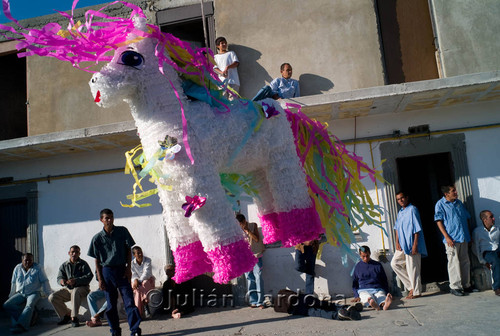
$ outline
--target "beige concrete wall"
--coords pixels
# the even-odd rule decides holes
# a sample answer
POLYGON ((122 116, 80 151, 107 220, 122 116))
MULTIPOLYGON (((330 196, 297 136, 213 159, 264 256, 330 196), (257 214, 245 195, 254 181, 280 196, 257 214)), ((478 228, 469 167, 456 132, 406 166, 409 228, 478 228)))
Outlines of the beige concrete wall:
POLYGON ((471 1, 467 0, 431 0, 431 4, 434 10, 434 15, 444 74, 447 77, 480 72, 500 70, 500 40, 499 36, 500 28, 500 1, 494 0, 471 1))
POLYGON ((237 53, 241 63, 239 69, 241 83, 241 92, 244 96, 251 97, 263 86, 274 78, 280 76, 279 67, 283 62, 291 63, 294 72, 292 77, 300 80, 302 95, 309 95, 330 92, 346 91, 362 88, 383 85, 384 81, 375 11, 372 0, 333 1, 329 0, 301 1, 282 0, 215 0, 216 35, 226 37, 231 49, 237 53))
POLYGON ((32 56, 27 59, 28 112, 28 135, 35 135, 113 123, 118 122, 132 120, 129 107, 124 102, 115 107, 106 109, 98 107, 94 102, 88 83, 92 74, 73 68, 69 63, 46 57, 32 56))

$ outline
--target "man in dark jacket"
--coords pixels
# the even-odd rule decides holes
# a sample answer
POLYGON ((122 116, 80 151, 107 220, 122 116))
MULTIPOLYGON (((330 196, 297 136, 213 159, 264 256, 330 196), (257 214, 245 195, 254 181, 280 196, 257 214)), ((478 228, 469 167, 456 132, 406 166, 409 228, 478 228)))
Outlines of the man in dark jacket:
POLYGON ((89 284, 93 277, 93 274, 87 262, 80 258, 80 247, 76 245, 72 245, 68 253, 71 258, 62 264, 59 269, 57 281, 63 287, 49 296, 49 300, 53 306, 61 320, 58 323, 58 325, 63 325, 71 322, 73 328, 79 326, 78 314, 81 302, 88 294, 90 290, 89 284), (65 302, 71 301, 71 309, 68 309, 65 302))

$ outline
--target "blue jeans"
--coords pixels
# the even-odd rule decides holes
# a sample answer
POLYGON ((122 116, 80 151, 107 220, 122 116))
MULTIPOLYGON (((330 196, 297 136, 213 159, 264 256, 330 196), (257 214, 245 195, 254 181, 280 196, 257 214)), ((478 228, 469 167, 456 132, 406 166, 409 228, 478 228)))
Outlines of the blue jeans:
POLYGON ((92 317, 96 316, 96 315, 101 313, 107 309, 107 301, 104 301, 104 302, 100 309, 98 305, 100 300, 106 300, 106 296, 104 291, 100 290, 96 290, 88 294, 87 299, 90 312, 92 317))
POLYGON ((17 293, 10 297, 3 305, 5 311, 9 313, 12 319, 12 325, 15 326, 19 324, 25 329, 28 330, 30 326, 31 319, 36 305, 40 297, 40 292, 36 292, 27 296, 17 293))
POLYGON ((140 313, 134 303, 133 291, 132 290, 131 285, 128 279, 125 275, 125 267, 119 266, 121 267, 103 267, 102 271, 104 283, 106 287, 105 294, 106 294, 107 306, 106 316, 111 329, 111 333, 121 331, 119 320, 117 305, 118 291, 120 291, 124 304, 128 322, 131 333, 138 332, 141 321, 140 313))
POLYGON ((315 263, 316 255, 313 250, 313 246, 304 246, 304 254, 300 250, 296 250, 295 257, 295 262, 296 264, 295 269, 300 272, 306 273, 305 294, 313 294, 314 292, 315 263))
POLYGON ((247 284, 248 290, 247 294, 248 298, 250 304, 260 306, 263 304, 264 296, 263 280, 262 275, 262 270, 263 264, 262 257, 260 257, 254 267, 252 271, 245 273, 247 280, 247 284))
POLYGON ((484 252, 484 258, 491 266, 493 281, 493 290, 500 288, 500 249, 495 250, 497 251, 488 251, 484 252))

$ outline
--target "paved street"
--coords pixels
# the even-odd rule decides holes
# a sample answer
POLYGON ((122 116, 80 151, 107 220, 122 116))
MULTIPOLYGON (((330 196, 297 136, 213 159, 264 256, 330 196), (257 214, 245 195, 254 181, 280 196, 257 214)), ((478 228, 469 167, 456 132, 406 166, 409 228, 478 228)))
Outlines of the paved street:
MULTIPOLYGON (((456 297, 449 294, 435 294, 412 300, 396 300, 392 309, 385 311, 364 310, 361 314, 363 318, 359 321, 335 321, 319 318, 290 316, 280 313, 275 313, 272 308, 262 310, 245 307, 225 308, 200 308, 192 315, 179 320, 167 319, 164 315, 154 320, 146 320, 141 324, 143 335, 166 336, 197 335, 341 335, 399 335, 403 334, 414 335, 497 335, 500 328, 500 314, 498 310, 500 299, 490 291, 473 293, 465 297, 456 297)), ((55 326, 56 319, 45 318, 28 332, 23 334, 27 336, 38 335, 47 336, 51 335, 62 336, 66 335, 79 336, 99 335, 106 336, 110 334, 107 326, 97 328, 61 326, 55 326)), ((0 325, 0 335, 9 335, 9 322, 4 317, 0 325)), ((123 336, 129 335, 127 325, 122 322, 123 336)))

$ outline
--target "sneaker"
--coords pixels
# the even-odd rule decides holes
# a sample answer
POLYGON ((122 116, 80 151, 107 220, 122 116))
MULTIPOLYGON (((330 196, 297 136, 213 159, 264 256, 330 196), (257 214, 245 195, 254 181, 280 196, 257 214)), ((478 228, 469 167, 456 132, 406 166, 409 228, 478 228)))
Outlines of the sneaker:
MULTIPOLYGON (((361 318, 360 311, 356 309, 356 306, 350 306, 347 310, 348 313, 351 320, 360 320, 361 318)), ((361 310, 362 308, 362 303, 361 305, 361 310)))
POLYGON ((473 287, 471 286, 468 287, 463 289, 464 292, 467 293, 472 293, 473 291, 473 287))
POLYGON ((19 334, 24 332, 28 330, 24 328, 24 327, 19 324, 15 325, 14 327, 10 328, 10 332, 13 334, 19 334))
POLYGON ((494 291, 495 295, 500 296, 500 288, 496 289, 494 291))
POLYGON ((342 308, 337 311, 338 315, 338 320, 351 320, 350 314, 349 313, 346 309, 342 308))
POLYGON ((450 293, 456 296, 464 296, 464 292, 460 289, 450 289, 450 293))
POLYGON ((139 327, 136 331, 132 332, 131 331, 131 336, 139 336, 143 335, 141 334, 141 330, 139 327))
POLYGON ((119 329, 111 331, 111 336, 122 336, 121 329, 120 327, 119 329))
POLYGON ((58 325, 63 325, 67 324, 71 321, 71 317, 69 315, 65 315, 57 324, 58 325))
POLYGON ((72 319, 71 324, 72 327, 79 327, 80 325, 79 321, 77 317, 76 317, 72 319))
POLYGON ((348 308, 348 312, 349 310, 350 309, 354 309, 359 312, 362 312, 363 310, 363 304, 360 302, 358 302, 348 308))

